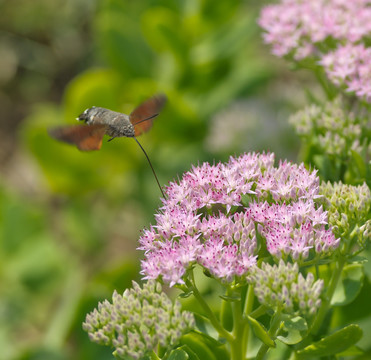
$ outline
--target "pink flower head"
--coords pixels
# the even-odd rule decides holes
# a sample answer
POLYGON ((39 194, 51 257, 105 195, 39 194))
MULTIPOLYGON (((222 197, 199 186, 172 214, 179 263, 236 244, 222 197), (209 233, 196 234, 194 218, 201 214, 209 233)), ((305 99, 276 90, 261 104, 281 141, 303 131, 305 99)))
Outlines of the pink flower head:
POLYGON ((342 42, 347 42, 354 43, 369 35, 371 31, 371 0, 282 0, 279 4, 267 6, 262 11, 259 21, 259 25, 265 30, 264 39, 266 43, 272 44, 273 48, 273 53, 278 56, 284 56, 292 53, 295 59, 299 60, 311 55, 315 54, 318 49, 317 45, 329 38, 342 42))
POLYGON ((352 44, 348 44, 344 46, 340 46, 334 51, 323 56, 320 63, 325 69, 327 75, 334 84, 344 86, 348 92, 354 92, 358 97, 367 99, 365 100, 371 103, 371 48, 367 48, 362 44, 356 45, 352 44))
POLYGON ((274 54, 280 57, 290 55, 297 61, 311 56, 320 59, 319 64, 323 66, 329 78, 335 85, 344 87, 349 92, 353 93, 371 103, 371 48, 367 48, 365 44, 371 35, 371 0, 283 0, 278 4, 263 8, 259 21, 260 26, 265 30, 264 37, 266 43, 272 44, 274 54))
POLYGON ((228 163, 212 165, 205 163, 190 170, 177 182, 170 183, 166 190, 167 196, 160 211, 156 216, 157 223, 144 231, 140 239, 140 249, 145 251, 145 258, 142 262, 142 273, 146 279, 155 279, 162 276, 163 281, 171 285, 183 283, 183 277, 188 269, 197 263, 214 277, 225 282, 231 282, 237 277, 245 276, 256 263, 258 248, 258 237, 263 240, 269 253, 276 258, 291 256, 293 260, 306 258, 311 254, 324 255, 337 247, 338 243, 327 224, 327 213, 313 201, 318 196, 319 180, 315 171, 310 172, 302 165, 296 165, 285 161, 274 167, 274 154, 264 154, 248 153, 236 158, 231 157, 228 163))

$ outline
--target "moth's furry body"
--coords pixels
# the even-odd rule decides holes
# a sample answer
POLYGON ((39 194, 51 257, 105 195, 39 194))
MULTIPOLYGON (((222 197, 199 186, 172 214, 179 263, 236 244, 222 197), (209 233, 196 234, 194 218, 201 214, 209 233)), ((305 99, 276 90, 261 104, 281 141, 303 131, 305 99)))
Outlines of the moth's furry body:
POLYGON ((130 117, 128 115, 100 107, 93 107, 85 110, 76 120, 84 121, 88 125, 98 125, 96 124, 106 125, 105 133, 112 138, 119 137, 135 137, 135 131, 134 127, 130 121, 130 117))
POLYGON ((91 151, 100 149, 104 135, 110 136, 111 140, 117 137, 130 137, 135 138, 143 133, 148 131, 151 127, 154 119, 163 107, 166 101, 166 96, 161 94, 145 101, 133 110, 135 111, 128 115, 100 107, 92 107, 85 110, 76 120, 85 121, 85 125, 64 126, 50 129, 49 134, 53 137, 59 140, 67 143, 76 145, 80 151, 91 151))
POLYGON ((124 114, 100 107, 92 107, 85 110, 76 120, 85 121, 85 125, 79 125, 65 126, 49 129, 49 134, 56 139, 67 143, 76 145, 79 150, 84 151, 100 150, 104 135, 109 135, 113 139, 116 137, 133 137, 144 153, 156 179, 158 185, 164 198, 166 198, 149 158, 144 149, 139 142, 136 137, 147 131, 151 128, 153 120, 159 113, 163 107, 166 101, 166 95, 160 94, 145 101, 141 104, 129 115, 124 114))

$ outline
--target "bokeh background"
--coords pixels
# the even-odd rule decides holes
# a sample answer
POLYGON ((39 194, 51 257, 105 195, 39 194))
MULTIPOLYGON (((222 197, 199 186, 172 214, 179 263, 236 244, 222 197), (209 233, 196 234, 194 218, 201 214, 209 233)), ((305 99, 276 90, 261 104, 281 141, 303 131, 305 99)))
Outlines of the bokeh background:
POLYGON ((132 279, 140 280, 140 251, 136 250, 141 230, 152 222, 161 196, 145 158, 133 139, 124 138, 103 144, 100 152, 85 153, 47 137, 47 127, 76 123, 75 117, 93 104, 129 114, 141 101, 157 93, 166 93, 169 101, 150 132, 139 139, 151 158, 161 184, 166 185, 196 163, 225 161, 232 155, 247 151, 274 151, 277 157, 297 161, 298 140, 288 122, 288 116, 308 102, 308 88, 312 92, 320 91, 309 73, 294 71, 284 61, 272 56, 262 41, 257 19, 264 1, 162 0, 0 0, 0 301, 0 359, 112 359, 111 350, 91 343, 80 327, 86 313, 94 308, 100 300, 111 297, 113 290, 122 291, 131 284, 132 279))

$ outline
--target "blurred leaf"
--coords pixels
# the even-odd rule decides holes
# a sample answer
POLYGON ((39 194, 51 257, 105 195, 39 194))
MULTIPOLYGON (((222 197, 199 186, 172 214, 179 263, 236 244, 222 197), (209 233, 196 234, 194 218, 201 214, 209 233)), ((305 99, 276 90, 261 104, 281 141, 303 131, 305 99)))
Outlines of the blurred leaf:
POLYGON ((326 155, 314 155, 313 157, 313 161, 315 166, 319 171, 322 176, 324 181, 330 181, 334 179, 336 179, 336 174, 334 174, 334 172, 332 168, 332 164, 326 155))
POLYGON ((307 324, 304 318, 298 317, 294 317, 296 318, 289 318, 284 320, 283 323, 283 329, 286 333, 285 337, 281 335, 277 336, 277 339, 286 344, 291 345, 299 343, 302 339, 306 336, 308 328, 307 324))
POLYGON ((362 357, 360 358, 359 356, 363 355, 365 352, 360 348, 356 346, 352 346, 350 347, 344 351, 338 354, 339 357, 353 357, 358 356, 357 359, 362 359, 362 357))
POLYGON ((180 14, 172 9, 161 7, 153 7, 146 9, 141 19, 143 31, 150 44, 158 51, 167 51, 174 54, 171 55, 178 59, 178 63, 180 66, 182 61, 185 61, 187 54, 187 38, 181 23, 180 14))
POLYGON ((171 360, 185 360, 189 359, 189 356, 186 351, 181 348, 179 348, 177 349, 172 351, 169 356, 168 359, 171 360))
POLYGON ((192 50, 190 55, 193 63, 200 65, 210 65, 211 62, 219 62, 224 58, 228 58, 232 57, 242 49, 250 39, 257 35, 257 29, 254 23, 254 20, 258 15, 252 12, 241 18, 233 18, 224 24, 222 24, 217 28, 213 29, 214 31, 206 33, 206 34, 192 50))
POLYGON ((276 345, 274 341, 269 335, 267 331, 261 323, 260 323, 255 319, 249 316, 248 315, 248 320, 253 330, 255 335, 266 345, 272 348, 276 347, 276 345))
POLYGON ((355 325, 350 325, 336 332, 331 335, 324 338, 319 341, 312 344, 301 350, 296 352, 297 359, 303 360, 306 359, 312 359, 315 357, 320 357, 329 356, 341 353, 358 342, 362 336, 362 331, 359 326, 355 325))
POLYGON ((232 296, 224 295, 220 295, 219 297, 224 300, 228 302, 232 302, 241 301, 241 297, 237 295, 230 295, 232 296))
POLYGON ((192 360, 200 360, 200 359, 197 355, 189 346, 185 345, 184 345, 180 347, 176 350, 181 350, 185 352, 187 356, 187 359, 192 360))
MULTIPOLYGON (((64 247, 55 242, 49 231, 48 218, 44 212, 45 204, 41 200, 32 202, 27 198, 6 193, 0 190, 0 243, 1 271, 0 302, 1 316, 0 341, 4 358, 13 358, 25 348, 37 348, 37 342, 42 340, 42 333, 50 324, 50 314, 59 312, 56 299, 61 295, 62 287, 68 277, 68 272, 73 272, 74 278, 79 278, 79 270, 74 257, 70 255, 64 247), (13 236, 15 240, 11 247, 7 246, 7 241, 11 241, 13 236), (6 356, 13 352, 13 356, 6 356)), ((71 317, 64 317, 65 324, 68 329, 71 322, 71 317)), ((64 341, 66 337, 60 336, 59 340, 64 341)), ((58 327, 62 324, 58 323, 58 327)))
POLYGON ((19 360, 68 360, 67 356, 60 353, 60 351, 43 348, 39 349, 27 350, 22 356, 17 359, 19 360))
POLYGON ((79 305, 84 294, 86 280, 82 273, 78 272, 76 268, 72 267, 69 270, 69 275, 65 282, 62 292, 63 295, 58 308, 54 313, 50 320, 50 323, 44 337, 44 343, 53 348, 61 348, 65 342, 79 305))
POLYGON ((369 188, 371 188, 371 160, 370 160, 367 165, 366 178, 365 180, 369 188))
POLYGON ((340 281, 338 283, 331 301, 331 306, 342 306, 350 303, 356 298, 359 293, 361 289, 363 284, 364 275, 363 264, 353 264, 347 265, 344 267, 340 281))
POLYGON ((366 177, 366 165, 363 158, 362 157, 359 153, 353 150, 351 150, 351 159, 349 160, 355 164, 358 171, 359 176, 361 179, 366 177))
POLYGON ((196 321, 196 327, 200 332, 209 336, 215 339, 216 338, 218 337, 218 333, 217 332, 210 322, 211 321, 207 318, 193 311, 194 316, 196 321))
POLYGON ((139 20, 140 14, 133 11, 129 13, 127 3, 120 0, 111 0, 103 2, 97 17, 97 34, 101 49, 112 67, 116 69, 123 75, 131 74, 131 76, 150 76, 153 62, 155 60, 153 52, 143 38, 141 34, 140 24, 139 20))
MULTIPOLYGON (((366 314, 361 318, 357 321, 358 324, 362 330, 364 335, 357 344, 360 348, 369 353, 371 353, 371 343, 370 343, 368 334, 370 334, 371 332, 371 319, 369 307, 369 302, 362 308, 366 310, 366 314)), ((362 309, 360 309, 359 312, 362 312, 362 309)), ((369 297, 368 295, 368 299, 369 301, 369 297)), ((363 302, 366 303, 366 301, 363 302)), ((368 294, 369 296, 369 291, 368 294)))
POLYGON ((178 295, 180 298, 187 298, 191 296, 192 294, 193 296, 193 291, 191 290, 192 291, 184 292, 178 295))
POLYGON ((183 336, 180 340, 180 344, 189 346, 197 355, 200 359, 221 360, 229 360, 229 354, 224 345, 214 339, 210 337, 205 334, 194 331, 183 336))
POLYGON ((198 336, 193 333, 191 334, 187 334, 183 336, 180 340, 180 344, 185 345, 186 345, 195 353, 196 353, 199 358, 205 360, 217 360, 216 356, 213 353, 203 341, 198 336))
POLYGON ((3 189, 0 189, 0 226, 1 252, 10 253, 17 252, 29 239, 38 235, 45 227, 45 221, 40 210, 26 203, 22 203, 22 199, 13 198, 7 194, 3 189), (18 225, 22 223, 22 227, 18 225))

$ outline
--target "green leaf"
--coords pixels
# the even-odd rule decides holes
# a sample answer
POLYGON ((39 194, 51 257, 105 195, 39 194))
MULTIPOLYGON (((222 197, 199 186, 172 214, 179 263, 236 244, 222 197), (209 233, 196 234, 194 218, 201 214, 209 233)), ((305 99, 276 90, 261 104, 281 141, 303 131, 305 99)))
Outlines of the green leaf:
POLYGON ((315 357, 321 357, 334 355, 343 352, 358 342, 361 338, 363 333, 361 329, 358 325, 352 324, 336 332, 331 335, 324 338, 319 341, 314 343, 299 351, 296 354, 298 360, 312 359, 315 357))
POLYGON ((171 360, 185 360, 189 359, 189 354, 188 356, 187 352, 180 348, 177 349, 172 351, 170 354, 168 359, 171 360))
POLYGON ((190 41, 181 27, 178 26, 181 19, 178 13, 168 8, 162 7, 152 7, 144 12, 142 16, 142 27, 147 40, 154 48, 160 51, 168 51, 172 53, 176 56, 179 62, 179 66, 186 62, 187 56, 187 50, 188 46, 187 41, 190 41))
POLYGON ((250 202, 252 202, 254 200, 254 196, 250 194, 242 194, 241 197, 241 202, 244 206, 248 206, 250 202))
POLYGON ((348 357, 353 356, 353 357, 362 355, 363 353, 364 355, 364 351, 358 347, 354 345, 344 351, 338 354, 339 357, 348 357))
POLYGON ((214 354, 209 348, 202 340, 199 336, 195 335, 195 333, 191 333, 184 335, 180 340, 180 344, 189 346, 191 350, 195 352, 200 358, 200 359, 207 360, 217 360, 217 358, 214 354))
POLYGON ((339 281, 334 293, 331 303, 332 306, 342 306, 350 303, 356 298, 360 291, 362 287, 364 276, 364 268, 362 264, 353 263, 345 266, 342 273, 341 281, 339 281))
POLYGON ((205 334, 198 332, 193 331, 181 337, 180 344, 189 346, 191 350, 195 352, 201 360, 229 360, 229 354, 226 349, 224 344, 205 334))
POLYGON ((133 76, 150 76, 154 61, 154 54, 152 50, 148 45, 143 36, 140 27, 141 25, 137 18, 140 8, 135 9, 131 8, 134 12, 130 12, 126 4, 120 0, 114 0, 103 2, 101 10, 98 14, 97 19, 98 38, 100 47, 111 66, 115 68, 125 76, 129 74, 133 76))
POLYGON ((283 321, 283 327, 282 329, 288 334, 284 336, 281 335, 276 338, 280 340, 280 341, 286 344, 291 345, 299 343, 302 339, 306 336, 308 328, 306 321, 302 318, 300 317, 297 317, 293 318, 289 318, 283 321))
POLYGON ((357 255, 348 260, 349 263, 366 264, 368 262, 368 258, 365 256, 357 255))
POLYGON ((365 179, 368 186, 371 188, 371 161, 369 161, 369 163, 367 165, 366 175, 366 179, 365 179))
POLYGON ((192 331, 195 335, 201 338, 203 342, 209 346, 211 348, 218 347, 222 347, 226 344, 224 342, 217 340, 211 336, 205 333, 200 332, 196 331, 192 331))
POLYGON ((193 292, 191 289, 190 291, 184 292, 178 295, 180 299, 181 298, 187 298, 191 296, 192 294, 193 296, 193 292))
POLYGON ((320 154, 322 155, 314 155, 313 157, 313 161, 316 168, 318 168, 324 179, 325 180, 336 180, 337 178, 334 170, 333 169, 333 165, 327 156, 320 154))
POLYGON ((256 336, 265 344, 270 347, 275 347, 276 345, 274 341, 273 341, 264 327, 264 326, 255 319, 249 316, 248 315, 248 320, 256 336))
POLYGON ((194 311, 193 310, 194 317, 195 315, 196 325, 196 332, 199 332, 207 335, 215 339, 219 336, 213 325, 211 324, 209 319, 202 315, 194 311))
POLYGON ((360 177, 364 179, 366 176, 366 166, 364 160, 361 155, 357 152, 353 150, 351 150, 351 163, 355 164, 358 170, 360 177))
POLYGON ((177 348, 183 350, 187 355, 189 360, 201 360, 197 354, 188 346, 187 345, 183 345, 183 346, 177 348))
POLYGON ((239 295, 234 296, 220 295, 219 297, 224 300, 230 302, 242 301, 241 300, 241 296, 239 295))
POLYGON ((194 64, 201 65, 210 65, 210 63, 217 62, 224 58, 232 56, 244 46, 247 38, 256 35, 252 19, 255 14, 245 14, 248 16, 237 18, 232 27, 230 22, 219 26, 213 31, 208 32, 204 38, 195 46, 191 50, 190 56, 194 64))

